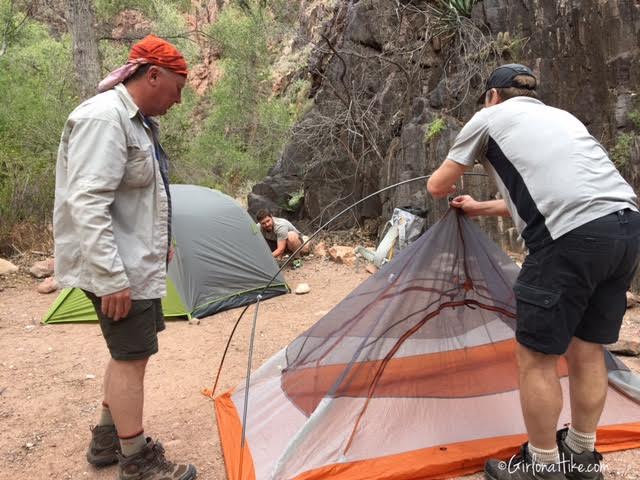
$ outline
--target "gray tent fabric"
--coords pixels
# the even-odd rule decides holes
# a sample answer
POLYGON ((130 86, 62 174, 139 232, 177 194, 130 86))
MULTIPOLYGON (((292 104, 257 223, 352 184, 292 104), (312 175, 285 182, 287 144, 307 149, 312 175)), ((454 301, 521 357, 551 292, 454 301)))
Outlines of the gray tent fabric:
MULTIPOLYGON (((171 185, 172 208, 172 225, 175 256, 169 267, 169 273, 187 309, 198 319, 229 309, 253 303, 279 268, 256 224, 245 210, 232 198, 218 191, 195 185, 171 185)), ((290 292, 281 273, 278 275, 270 287, 261 295, 265 299, 290 292)))

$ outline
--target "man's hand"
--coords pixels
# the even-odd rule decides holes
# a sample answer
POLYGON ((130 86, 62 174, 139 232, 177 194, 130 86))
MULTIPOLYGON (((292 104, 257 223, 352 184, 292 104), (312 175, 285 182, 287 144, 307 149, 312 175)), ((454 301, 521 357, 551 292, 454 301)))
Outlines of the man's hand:
POLYGON ((101 307, 102 313, 114 321, 118 321, 127 316, 130 310, 132 302, 131 301, 131 288, 126 288, 122 290, 102 297, 101 300, 101 307))
POLYGON ((461 209, 462 211, 470 217, 474 217, 480 215, 480 202, 478 202, 469 195, 461 195, 454 198, 450 203, 452 207, 461 209))
POLYGON ((450 203, 452 207, 461 209, 464 213, 470 217, 483 216, 510 216, 506 203, 503 199, 484 201, 480 202, 475 200, 469 195, 461 195, 454 198, 450 203))

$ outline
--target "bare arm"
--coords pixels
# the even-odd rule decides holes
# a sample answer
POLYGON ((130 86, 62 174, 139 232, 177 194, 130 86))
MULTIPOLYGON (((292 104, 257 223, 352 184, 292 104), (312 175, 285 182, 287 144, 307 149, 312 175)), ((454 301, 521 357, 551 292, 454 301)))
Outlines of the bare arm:
POLYGON ((277 248, 272 253, 273 257, 276 258, 280 257, 281 255, 285 253, 287 244, 287 240, 285 239, 286 240, 281 240, 277 241, 277 248))
POLYGON ((451 201, 451 206, 453 207, 462 209, 469 217, 482 216, 510 216, 505 200, 503 199, 484 201, 477 201, 468 195, 462 195, 455 198, 451 201))
POLYGON ((455 190, 455 184, 469 167, 467 167, 451 160, 447 159, 441 165, 431 176, 427 183, 427 189, 432 196, 437 199, 442 198, 454 192, 455 190))

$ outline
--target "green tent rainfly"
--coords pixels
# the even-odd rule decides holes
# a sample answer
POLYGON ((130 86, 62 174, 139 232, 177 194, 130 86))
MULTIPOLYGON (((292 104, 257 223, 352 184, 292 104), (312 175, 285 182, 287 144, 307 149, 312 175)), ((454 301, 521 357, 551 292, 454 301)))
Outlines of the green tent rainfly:
MULTIPOLYGON (((278 267, 255 223, 242 207, 230 197, 220 192, 203 187, 191 185, 171 185, 173 212, 172 222, 175 256, 169 267, 166 296, 162 301, 166 318, 185 317, 201 318, 229 309, 253 303, 272 277, 277 273, 278 267)), ((59 323, 96 321, 97 317, 90 302, 79 289, 64 289, 44 316, 43 323, 59 323)), ((280 273, 268 289, 261 296, 265 299, 290 292, 280 273)))

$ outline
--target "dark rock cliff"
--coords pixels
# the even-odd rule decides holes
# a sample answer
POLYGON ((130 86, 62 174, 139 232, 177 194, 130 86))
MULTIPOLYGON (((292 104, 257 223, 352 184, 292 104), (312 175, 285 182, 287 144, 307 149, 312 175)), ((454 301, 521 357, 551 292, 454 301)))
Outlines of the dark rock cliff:
MULTIPOLYGON (((249 199, 250 211, 267 204, 281 214, 280 207, 292 193, 304 187, 304 209, 298 214, 318 224, 358 199, 385 186, 431 172, 442 162, 458 130, 476 109, 475 100, 488 73, 499 63, 515 61, 531 66, 539 79, 541 97, 545 103, 573 112, 610 151, 627 179, 637 187, 640 180, 640 99, 640 0, 486 0, 476 3, 470 19, 440 15, 436 2, 399 0, 337 0, 330 18, 323 26, 308 66, 314 106, 295 127, 293 138, 269 176, 255 187, 249 199)), ((447 207, 446 202, 428 199, 424 182, 415 182, 377 196, 337 222, 334 227, 353 227, 366 218, 388 218, 394 206, 410 205, 430 209, 429 222, 435 221, 447 207)), ((481 199, 493 198, 496 190, 486 178, 466 178, 458 188, 481 199)), ((516 248, 510 221, 482 220, 490 234, 509 248, 516 248)))

